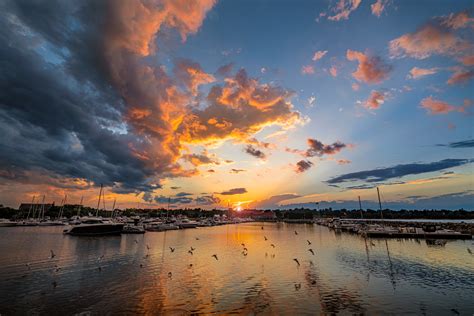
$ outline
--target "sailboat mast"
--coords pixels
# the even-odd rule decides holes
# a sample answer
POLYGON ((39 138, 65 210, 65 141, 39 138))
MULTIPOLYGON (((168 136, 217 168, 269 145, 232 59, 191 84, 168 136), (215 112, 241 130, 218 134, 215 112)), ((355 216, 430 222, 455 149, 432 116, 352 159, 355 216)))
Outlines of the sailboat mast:
POLYGON ((35 194, 32 199, 32 201, 29 208, 27 216, 26 220, 27 219, 28 221, 30 214, 31 210, 32 210, 35 199, 35 194))
POLYGON ((114 201, 111 214, 111 217, 115 216, 114 215, 116 202, 116 198, 114 198, 114 201))
POLYGON ((101 183, 100 189, 98 202, 96 212, 96 217, 98 216, 100 204, 102 193, 103 186, 101 183))
POLYGON ((80 212, 82 207, 83 201, 83 196, 81 196, 80 204, 78 208, 77 216, 80 217, 80 212))
POLYGON ((361 219, 363 219, 363 215, 362 211, 361 202, 360 196, 358 196, 359 206, 360 213, 361 217, 361 219))
POLYGON ((45 195, 43 195, 42 204, 41 215, 41 219, 43 219, 45 214, 45 203, 44 205, 45 199, 45 195))
POLYGON ((167 214, 167 220, 169 216, 170 201, 170 196, 168 199, 167 214))
POLYGON ((381 203, 379 188, 377 186, 377 192, 378 196, 379 206, 381 217, 381 219, 383 219, 383 215, 381 203))

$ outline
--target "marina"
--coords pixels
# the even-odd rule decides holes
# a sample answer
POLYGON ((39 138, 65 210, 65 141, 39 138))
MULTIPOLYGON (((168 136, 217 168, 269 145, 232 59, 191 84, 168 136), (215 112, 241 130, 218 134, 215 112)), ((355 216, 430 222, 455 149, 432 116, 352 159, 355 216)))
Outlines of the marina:
POLYGON ((62 234, 63 227, 7 227, 0 229, 0 251, 4 254, 0 259, 0 313, 7 315, 34 314, 75 314, 80 313, 107 314, 189 314, 193 313, 284 314, 452 314, 452 308, 462 314, 473 314, 474 281, 471 277, 474 271, 473 256, 466 250, 474 248, 470 240, 450 240, 442 244, 432 244, 413 239, 398 239, 363 238, 355 234, 341 234, 323 225, 255 222, 202 227, 133 235, 94 237, 76 237, 62 234))

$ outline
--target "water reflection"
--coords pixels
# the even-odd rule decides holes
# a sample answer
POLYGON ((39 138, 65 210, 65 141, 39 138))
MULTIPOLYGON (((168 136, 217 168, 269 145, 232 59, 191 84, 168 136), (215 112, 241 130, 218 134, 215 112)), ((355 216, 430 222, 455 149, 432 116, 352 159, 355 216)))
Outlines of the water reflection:
POLYGON ((77 313, 110 314, 119 313, 142 314, 187 314, 191 313, 250 314, 333 314, 337 313, 356 314, 453 313, 452 308, 460 313, 473 314, 474 278, 473 257, 465 248, 472 248, 472 241, 451 241, 442 245, 409 240, 375 240, 344 233, 338 234, 321 226, 277 223, 264 225, 256 223, 147 234, 139 236, 127 235, 119 237, 95 238, 80 238, 62 235, 59 227, 38 227, 4 228, 0 232, 0 314, 72 314, 77 313), (54 250, 56 257, 50 259, 50 250, 54 250), (212 254, 217 254, 219 260, 213 259, 212 254), (299 261, 299 266, 293 261, 294 257, 299 261), (193 247, 193 254, 187 253, 193 247))

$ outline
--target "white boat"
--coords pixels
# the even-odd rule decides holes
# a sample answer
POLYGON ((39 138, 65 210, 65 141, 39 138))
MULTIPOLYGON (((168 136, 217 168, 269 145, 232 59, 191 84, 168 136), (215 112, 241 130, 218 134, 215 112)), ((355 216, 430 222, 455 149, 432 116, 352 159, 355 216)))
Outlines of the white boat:
POLYGON ((63 231, 66 234, 80 236, 90 236, 113 235, 117 235, 122 233, 123 228, 124 224, 118 223, 109 222, 97 217, 90 217, 86 218, 84 216, 81 220, 81 224, 73 226, 63 231))
POLYGON ((176 221, 176 225, 177 225, 182 229, 190 228, 194 228, 198 227, 198 222, 189 220, 190 219, 184 218, 176 221))
POLYGON ((17 226, 17 223, 8 219, 0 219, 0 227, 10 227, 17 226))
POLYGON ((156 222, 152 222, 145 225, 145 229, 146 231, 159 232, 170 230, 175 230, 179 229, 179 226, 170 223, 156 222))

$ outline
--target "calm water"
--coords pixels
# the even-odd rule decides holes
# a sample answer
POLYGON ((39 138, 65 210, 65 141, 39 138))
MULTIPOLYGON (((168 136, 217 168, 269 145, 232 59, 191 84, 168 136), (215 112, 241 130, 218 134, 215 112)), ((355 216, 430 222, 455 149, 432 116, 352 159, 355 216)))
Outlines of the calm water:
POLYGON ((95 238, 62 236, 62 227, 48 227, 0 228, 0 314, 99 314, 187 314, 191 313, 246 314, 330 314, 334 313, 395 314, 474 314, 474 256, 468 253, 467 248, 474 250, 473 241, 450 241, 443 247, 428 246, 424 241, 375 239, 366 241, 357 235, 339 234, 317 225, 286 224, 264 224, 251 223, 197 229, 95 238), (242 254, 243 242, 248 249, 248 256, 242 254), (50 248, 57 255, 50 260, 50 248), (310 247, 316 252, 314 256, 308 251, 310 247), (192 256, 188 251, 191 247, 195 248, 192 256), (217 253, 218 261, 211 256, 217 253), (177 249, 171 253, 169 246, 177 249), (293 258, 299 259, 299 267, 293 258))

